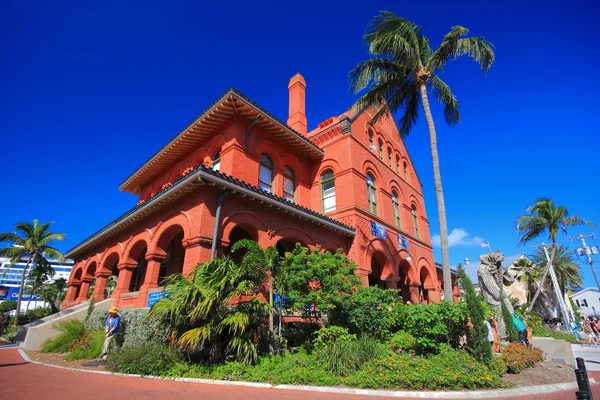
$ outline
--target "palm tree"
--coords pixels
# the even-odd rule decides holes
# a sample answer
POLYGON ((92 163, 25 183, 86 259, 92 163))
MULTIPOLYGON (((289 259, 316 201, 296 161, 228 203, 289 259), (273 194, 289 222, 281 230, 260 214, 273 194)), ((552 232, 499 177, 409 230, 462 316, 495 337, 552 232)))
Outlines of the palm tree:
POLYGON ((541 277, 541 267, 529 259, 525 257, 519 259, 513 264, 513 268, 520 274, 520 280, 526 282, 527 292, 527 301, 530 302, 532 297, 535 290, 535 284, 537 280, 541 277))
MULTIPOLYGON (((552 263, 562 293, 574 286, 581 285, 583 280, 580 267, 580 264, 575 263, 573 259, 573 252, 563 245, 558 245, 555 251, 552 263)), ((533 257, 536 263, 545 268, 547 265, 547 261, 543 249, 540 249, 533 257)))
MULTIPOLYGON (((258 359, 258 352, 254 337, 254 333, 261 323, 272 311, 271 306, 255 296, 267 277, 265 268, 257 268, 254 262, 245 257, 238 263, 226 256, 199 265, 186 277, 179 273, 167 278, 167 291, 171 294, 155 303, 148 313, 147 318, 158 321, 166 326, 170 337, 182 350, 192 353, 198 352, 205 346, 209 348, 213 360, 220 361, 226 355, 233 355, 240 361, 247 363, 255 363, 258 359)), ((234 252, 240 248, 233 245, 234 252)))
MULTIPOLYGON (((552 265, 557 248, 556 239, 558 232, 568 233, 568 228, 581 225, 595 226, 591 222, 576 216, 570 216, 566 207, 562 205, 558 206, 549 198, 542 197, 535 200, 534 204, 526 208, 526 215, 520 216, 516 221, 517 230, 522 237, 517 244, 521 245, 525 244, 547 232, 549 240, 552 242, 552 250, 550 256, 550 261, 552 265)), ((529 313, 533 308, 543 286, 549 270, 549 265, 547 265, 539 282, 537 290, 528 308, 529 313)))
POLYGON ((30 285, 26 291, 29 295, 29 299, 26 307, 26 311, 29 311, 30 304, 34 295, 38 294, 40 289, 48 279, 54 275, 54 270, 51 265, 46 259, 42 259, 40 263, 36 264, 32 269, 28 275, 27 280, 30 285))
POLYGON ((40 297, 41 300, 48 303, 52 309, 52 313, 55 313, 59 311, 60 304, 63 299, 67 285, 67 280, 64 278, 59 278, 50 283, 45 285, 41 288, 40 297))
POLYGON ((447 84, 442 81, 439 75, 443 70, 448 62, 461 56, 468 56, 480 64, 482 70, 485 74, 491 67, 495 58, 492 44, 481 37, 466 37, 468 29, 461 26, 455 26, 445 35, 440 46, 435 50, 431 49, 428 38, 423 35, 421 27, 391 12, 384 11, 372 21, 364 38, 373 57, 360 63, 350 72, 351 90, 355 93, 367 90, 356 102, 355 107, 361 109, 373 106, 380 109, 373 118, 372 123, 389 110, 392 114, 403 108, 403 114, 399 121, 401 135, 407 136, 417 121, 421 102, 429 129, 434 179, 440 228, 443 274, 444 298, 453 301, 450 264, 448 245, 448 232, 437 145, 437 135, 429 104, 428 87, 444 107, 444 116, 448 125, 455 126, 460 120, 458 101, 447 84))
POLYGON ((48 259, 53 259, 60 263, 64 262, 64 255, 58 250, 50 245, 55 241, 64 241, 65 235, 61 233, 54 233, 50 228, 51 222, 40 225, 37 219, 33 223, 25 222, 19 222, 14 227, 14 232, 0 233, 0 243, 4 243, 8 246, 0 249, 0 257, 6 257, 11 260, 4 273, 23 259, 27 259, 26 267, 22 270, 20 288, 17 303, 17 308, 14 320, 15 326, 18 326, 18 321, 24 288, 26 273, 31 266, 47 262, 48 259))

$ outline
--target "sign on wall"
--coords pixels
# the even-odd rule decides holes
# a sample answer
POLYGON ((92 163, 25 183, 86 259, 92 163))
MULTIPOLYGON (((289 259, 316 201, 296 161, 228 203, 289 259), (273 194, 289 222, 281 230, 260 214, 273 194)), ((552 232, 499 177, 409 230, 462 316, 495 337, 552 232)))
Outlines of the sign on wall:
MULTIPOLYGON (((17 287, 8 287, 8 290, 6 295, 5 300, 18 300, 19 292, 19 288, 17 287)), ((30 299, 30 295, 26 293, 24 293, 22 297, 22 301, 29 301, 30 299)), ((31 300, 34 301, 39 301, 41 295, 37 294, 32 296, 31 300)))
POLYGON ((0 289, 0 300, 5 300, 7 296, 8 292, 8 288, 3 286, 1 286, 0 289))
POLYGON ((371 226, 372 234, 377 237, 382 238, 380 239, 386 240, 386 228, 383 226, 375 222, 371 221, 371 226))
POLYGON ((148 294, 147 307, 151 307, 162 298, 168 295, 170 293, 167 291, 161 291, 159 292, 153 292, 148 294))
POLYGON ((399 234, 398 235, 398 245, 402 248, 409 250, 409 240, 405 237, 399 234))

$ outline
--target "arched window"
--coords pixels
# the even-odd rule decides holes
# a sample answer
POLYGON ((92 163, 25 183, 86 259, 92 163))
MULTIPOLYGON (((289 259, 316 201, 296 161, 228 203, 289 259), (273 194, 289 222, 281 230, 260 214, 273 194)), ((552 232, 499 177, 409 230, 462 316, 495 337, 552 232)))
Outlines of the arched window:
POLYGON ((284 198, 291 202, 295 202, 295 191, 296 185, 295 176, 293 170, 289 167, 285 167, 284 172, 284 198))
POLYGON ((400 175, 401 175, 400 158, 399 156, 396 156, 396 170, 399 176, 400 175))
POLYGON ((392 203, 394 215, 395 225, 396 227, 401 229, 402 227, 401 219, 400 208, 398 197, 398 194, 394 191, 392 191, 392 203))
POLYGON ((409 182, 408 171, 408 165, 405 160, 405 162, 403 164, 404 178, 406 182, 409 182))
POLYGON ((321 190, 322 196, 323 212, 328 212, 336 210, 336 202, 335 183, 333 173, 330 169, 321 175, 321 190))
POLYGON ((417 212, 416 207, 413 203, 412 206, 412 216, 414 228, 415 237, 418 239, 420 238, 420 234, 419 229, 417 212))
POLYGON ((384 148, 382 139, 379 139, 378 143, 379 147, 379 156, 382 161, 384 160, 384 148))
POLYGON ((266 191, 270 192, 272 191, 273 173, 273 163, 271 159, 266 154, 262 154, 260 159, 259 180, 259 188, 266 191))
POLYGON ((392 150, 389 146, 388 148, 388 164, 391 169, 392 167, 392 150))
POLYGON ((220 157, 220 153, 221 149, 220 149, 216 151, 212 158, 212 169, 216 171, 220 171, 220 161, 221 163, 220 157))
POLYGON ((375 148, 373 134, 373 132, 370 128, 368 132, 369 140, 369 149, 373 152, 375 152, 375 148))
POLYGON ((375 180, 371 174, 367 174, 366 178, 367 184, 368 197, 369 207, 369 211, 374 214, 377 215, 377 205, 375 180))

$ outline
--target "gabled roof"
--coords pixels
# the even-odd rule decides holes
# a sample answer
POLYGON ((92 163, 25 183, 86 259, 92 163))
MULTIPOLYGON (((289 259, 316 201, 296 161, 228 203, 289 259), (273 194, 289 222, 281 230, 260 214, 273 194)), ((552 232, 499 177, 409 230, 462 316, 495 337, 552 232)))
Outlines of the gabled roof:
POLYGON ((93 245, 98 244, 136 222, 197 188, 206 182, 210 182, 223 190, 227 190, 234 194, 238 194, 255 199, 277 209, 316 224, 351 237, 355 236, 355 229, 350 226, 312 210, 260 189, 241 180, 206 167, 201 162, 194 169, 185 172, 178 177, 169 185, 158 191, 145 201, 139 204, 65 253, 67 257, 72 257, 93 245))
POLYGON ((230 88, 139 168, 120 185, 119 190, 137 193, 140 186, 148 182, 155 174, 180 160, 185 155, 195 148, 208 137, 223 123, 236 114, 243 116, 252 122, 259 118, 256 124, 266 131, 285 143, 296 149, 307 157, 313 159, 322 159, 325 153, 318 146, 267 111, 234 88, 230 88))
POLYGON ((570 296, 569 297, 573 298, 589 292, 595 292, 599 293, 600 291, 599 289, 594 287, 589 287, 591 288, 586 288, 577 292, 570 296))

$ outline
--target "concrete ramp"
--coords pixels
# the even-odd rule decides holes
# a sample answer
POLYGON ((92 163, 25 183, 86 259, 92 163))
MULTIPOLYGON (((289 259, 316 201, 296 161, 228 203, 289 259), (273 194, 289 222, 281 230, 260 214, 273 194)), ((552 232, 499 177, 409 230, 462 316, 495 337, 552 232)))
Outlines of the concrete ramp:
MULTIPOLYGON (((61 332, 55 328, 55 324, 64 321, 77 319, 83 321, 87 315, 87 310, 90 303, 86 302, 41 319, 20 327, 17 335, 15 341, 23 341, 21 347, 27 350, 39 350, 43 344, 49 339, 58 335, 61 332)), ((107 299, 93 305, 95 310, 106 310, 114 305, 114 299, 107 299)))

